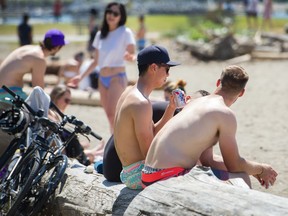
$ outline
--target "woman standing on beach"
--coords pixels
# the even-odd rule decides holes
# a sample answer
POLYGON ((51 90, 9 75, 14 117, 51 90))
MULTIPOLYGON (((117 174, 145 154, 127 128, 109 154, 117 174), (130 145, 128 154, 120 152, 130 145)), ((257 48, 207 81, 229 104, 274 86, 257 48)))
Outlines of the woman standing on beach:
POLYGON ((125 70, 125 61, 135 61, 135 44, 136 44, 134 36, 131 30, 125 26, 126 20, 127 18, 125 6, 120 3, 112 2, 107 5, 105 10, 103 22, 100 31, 97 32, 93 44, 95 51, 94 60, 85 72, 71 79, 70 86, 76 87, 79 81, 92 72, 98 64, 100 69, 99 80, 99 88, 101 102, 109 121, 111 134, 113 134, 114 120, 116 105, 120 96, 127 86, 127 78, 125 70))

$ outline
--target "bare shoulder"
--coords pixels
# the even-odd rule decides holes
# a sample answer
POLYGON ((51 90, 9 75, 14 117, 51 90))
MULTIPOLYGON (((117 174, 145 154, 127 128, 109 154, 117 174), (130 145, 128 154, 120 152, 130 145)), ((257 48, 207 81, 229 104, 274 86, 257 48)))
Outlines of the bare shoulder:
POLYGON ((33 62, 42 63, 46 62, 45 57, 42 50, 40 46, 34 45, 26 45, 28 46, 23 46, 23 49, 19 50, 19 52, 22 56, 23 59, 33 62))
POLYGON ((208 107, 208 113, 209 113, 215 116, 220 121, 226 120, 235 121, 236 117, 232 109, 226 105, 221 97, 217 96, 211 96, 209 100, 209 96, 208 95, 206 103, 208 107))
POLYGON ((125 90, 121 96, 120 100, 123 100, 121 101, 122 105, 121 104, 123 110, 124 108, 129 110, 129 112, 144 112, 142 111, 149 109, 153 109, 150 107, 152 107, 151 103, 148 99, 144 97, 142 93, 134 86, 135 87, 130 87, 130 88, 125 90))
POLYGON ((226 127, 228 126, 229 127, 235 128, 233 127, 237 125, 236 115, 235 114, 229 107, 224 106, 220 109, 218 109, 216 117, 217 117, 218 121, 219 124, 226 127))

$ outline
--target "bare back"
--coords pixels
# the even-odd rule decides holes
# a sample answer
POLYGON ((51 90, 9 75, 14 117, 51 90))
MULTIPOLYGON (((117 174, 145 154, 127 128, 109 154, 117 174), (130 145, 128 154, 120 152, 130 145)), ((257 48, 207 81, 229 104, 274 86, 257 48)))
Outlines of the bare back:
POLYGON ((148 149, 153 137, 152 105, 148 99, 143 96, 136 86, 131 87, 127 87, 121 96, 118 102, 116 109, 115 124, 114 131, 114 135, 115 147, 119 156, 121 162, 123 166, 127 166, 131 164, 145 159, 148 149))
POLYGON ((158 133, 155 137, 148 152, 146 160, 146 165, 156 168, 183 167, 188 169, 193 167, 197 162, 203 152, 210 147, 212 147, 218 140, 220 124, 226 123, 218 120, 227 114, 229 115, 233 115, 232 111, 226 106, 221 96, 213 95, 209 96, 203 97, 194 100, 187 104, 185 108, 168 122, 158 133))
POLYGON ((32 85, 37 86, 44 87, 44 76, 46 69, 46 63, 44 54, 40 46, 36 45, 27 45, 19 48, 10 53, 6 59, 1 63, 0 68, 0 86, 4 85, 9 86, 14 86, 23 87, 24 83, 23 82, 23 76, 27 73, 32 73, 32 85))

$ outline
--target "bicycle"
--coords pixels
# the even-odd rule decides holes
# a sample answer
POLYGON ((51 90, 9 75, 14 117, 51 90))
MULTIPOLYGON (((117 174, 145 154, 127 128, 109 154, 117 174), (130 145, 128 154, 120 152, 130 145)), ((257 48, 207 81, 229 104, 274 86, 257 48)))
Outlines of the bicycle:
MULTIPOLYGON (((67 166, 67 157, 61 153, 70 141, 78 134, 91 135, 98 139, 103 139, 92 131, 90 127, 85 124, 74 116, 64 115, 52 102, 51 104, 63 119, 59 124, 50 120, 43 116, 43 111, 36 112, 24 101, 7 87, 2 87, 14 97, 13 103, 15 107, 3 114, 5 118, 7 126, 7 116, 12 117, 12 120, 14 115, 8 115, 9 112, 20 113, 24 110, 24 105, 33 117, 29 124, 22 134, 14 139, 9 146, 6 151, 0 159, 0 171, 8 162, 4 161, 10 161, 18 148, 20 152, 17 162, 12 165, 12 169, 1 182, 0 193, 0 199, 1 213, 5 215, 35 215, 47 201, 52 193, 54 193, 64 174, 67 166), (74 130, 66 141, 62 141, 59 136, 67 122, 75 126, 74 130), (27 177, 22 179, 22 176, 27 177)), ((0 122, 0 127, 5 128, 0 122)))

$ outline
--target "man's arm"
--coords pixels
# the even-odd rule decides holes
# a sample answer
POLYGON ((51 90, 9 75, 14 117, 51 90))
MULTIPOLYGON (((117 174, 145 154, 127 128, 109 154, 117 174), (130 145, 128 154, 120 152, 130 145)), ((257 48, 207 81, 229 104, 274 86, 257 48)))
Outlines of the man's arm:
POLYGON ((176 109, 177 108, 176 103, 174 99, 174 95, 172 94, 171 93, 170 100, 170 101, 161 119, 156 123, 155 122, 154 137, 162 127, 173 117, 176 109))
POLYGON ((152 117, 152 109, 151 104, 144 104, 142 103, 141 105, 137 105, 134 110, 135 111, 133 116, 134 122, 134 126, 136 137, 138 141, 140 149, 143 155, 143 158, 147 157, 146 156, 151 143, 154 136, 154 132, 152 117))
POLYGON ((70 87, 75 88, 77 88, 79 83, 83 78, 92 73, 98 64, 98 59, 99 53, 98 49, 95 49, 94 54, 94 58, 92 62, 84 73, 80 74, 77 75, 70 79, 67 85, 70 87))
POLYGON ((136 59, 135 54, 135 45, 133 44, 129 44, 126 49, 126 54, 125 52, 124 58, 126 61, 130 61, 130 62, 135 60, 136 59))
POLYGON ((32 75, 32 87, 39 86, 44 89, 45 85, 44 81, 44 77, 46 72, 46 63, 45 59, 37 59, 35 60, 37 61, 33 62, 31 75, 32 75))
POLYGON ((267 164, 262 164, 252 161, 247 160, 241 157, 238 150, 237 142, 235 137, 237 128, 237 124, 235 116, 232 112, 228 112, 220 114, 218 121, 220 125, 219 126, 219 143, 222 156, 226 167, 229 172, 245 172, 249 175, 253 175, 256 176, 260 183, 267 188, 269 187, 269 184, 273 185, 276 179, 277 174, 275 170, 271 166, 267 164))
POLYGON ((201 155, 199 159, 201 164, 204 166, 211 167, 221 170, 223 170, 227 171, 227 169, 224 162, 222 157, 213 153, 213 147, 209 147, 211 148, 206 149, 201 155))

